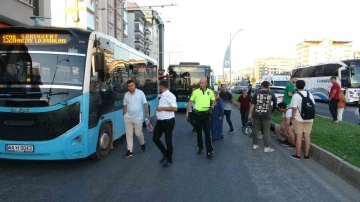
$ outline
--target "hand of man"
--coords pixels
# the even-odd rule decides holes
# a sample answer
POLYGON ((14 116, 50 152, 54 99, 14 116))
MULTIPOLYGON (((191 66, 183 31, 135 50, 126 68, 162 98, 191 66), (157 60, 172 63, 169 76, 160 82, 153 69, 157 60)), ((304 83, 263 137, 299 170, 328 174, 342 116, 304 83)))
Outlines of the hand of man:
POLYGON ((220 122, 222 119, 221 115, 219 118, 220 122))
POLYGON ((252 114, 250 113, 249 112, 248 119, 252 119, 252 114))
POLYGON ((163 111, 163 108, 162 107, 158 107, 155 109, 159 112, 163 111))
POLYGON ((145 117, 148 119, 150 119, 150 117, 149 113, 146 113, 145 117))
POLYGON ((186 115, 186 120, 189 120, 189 116, 187 112, 186 115))

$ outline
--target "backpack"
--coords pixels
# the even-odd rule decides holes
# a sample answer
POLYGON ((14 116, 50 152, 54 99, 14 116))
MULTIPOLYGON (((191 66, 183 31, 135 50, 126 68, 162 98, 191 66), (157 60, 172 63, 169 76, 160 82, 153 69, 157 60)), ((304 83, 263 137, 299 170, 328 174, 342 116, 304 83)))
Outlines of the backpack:
POLYGON ((314 118, 315 116, 315 106, 313 102, 310 98, 309 94, 311 93, 307 92, 307 97, 304 97, 302 93, 300 92, 297 93, 302 97, 301 110, 300 114, 303 120, 309 120, 314 118))

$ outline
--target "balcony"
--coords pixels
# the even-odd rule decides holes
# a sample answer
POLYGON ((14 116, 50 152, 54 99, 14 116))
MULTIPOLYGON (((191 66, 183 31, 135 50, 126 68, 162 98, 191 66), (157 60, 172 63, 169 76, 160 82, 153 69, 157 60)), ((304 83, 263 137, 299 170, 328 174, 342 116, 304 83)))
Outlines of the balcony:
POLYGON ((139 30, 134 29, 136 30, 134 30, 135 38, 143 38, 144 36, 144 35, 143 31, 139 30))
POLYGON ((148 28, 146 28, 145 33, 147 36, 151 35, 151 30, 148 28))
POLYGON ((144 48, 144 41, 140 40, 135 40, 134 42, 135 48, 142 49, 144 48))
POLYGON ((143 27, 145 23, 143 19, 141 18, 136 18, 134 21, 135 25, 138 24, 142 25, 143 27))

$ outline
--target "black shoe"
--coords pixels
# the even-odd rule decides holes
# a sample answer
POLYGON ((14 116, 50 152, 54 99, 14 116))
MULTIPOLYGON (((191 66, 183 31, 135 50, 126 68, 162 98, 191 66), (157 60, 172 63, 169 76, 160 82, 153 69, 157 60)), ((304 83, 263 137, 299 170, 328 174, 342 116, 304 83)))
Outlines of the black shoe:
POLYGON ((142 146, 141 144, 141 148, 144 153, 146 149, 146 147, 145 142, 142 146))
POLYGON ((163 166, 165 167, 169 167, 173 164, 170 162, 165 162, 163 166))
POLYGON ((213 152, 208 152, 207 154, 207 158, 212 159, 214 157, 213 152))
POLYGON ((200 148, 197 153, 199 155, 201 155, 203 152, 202 148, 201 150, 200 148))
POLYGON ((304 155, 304 159, 307 160, 309 160, 309 156, 304 155))
POLYGON ((296 155, 291 155, 291 157, 297 160, 301 160, 301 157, 300 157, 295 154, 296 155))
POLYGON ((164 163, 166 160, 168 158, 164 155, 159 162, 162 163, 164 163))
POLYGON ((125 153, 124 158, 128 158, 132 156, 133 156, 133 152, 129 152, 131 151, 129 149, 126 154, 125 153))

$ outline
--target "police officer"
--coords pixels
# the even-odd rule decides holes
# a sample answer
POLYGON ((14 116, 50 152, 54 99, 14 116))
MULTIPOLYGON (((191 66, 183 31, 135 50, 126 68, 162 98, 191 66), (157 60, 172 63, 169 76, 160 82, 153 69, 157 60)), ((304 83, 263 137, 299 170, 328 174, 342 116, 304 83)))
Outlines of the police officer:
POLYGON ((190 99, 187 106, 186 115, 186 119, 188 119, 190 109, 194 101, 195 105, 193 113, 195 121, 195 126, 197 134, 198 154, 201 155, 203 151, 203 147, 202 130, 204 130, 205 136, 205 141, 207 152, 207 158, 213 158, 213 150, 211 142, 212 141, 210 133, 210 113, 216 104, 216 100, 213 91, 209 88, 207 88, 207 78, 202 78, 199 83, 200 88, 194 90, 190 99))

